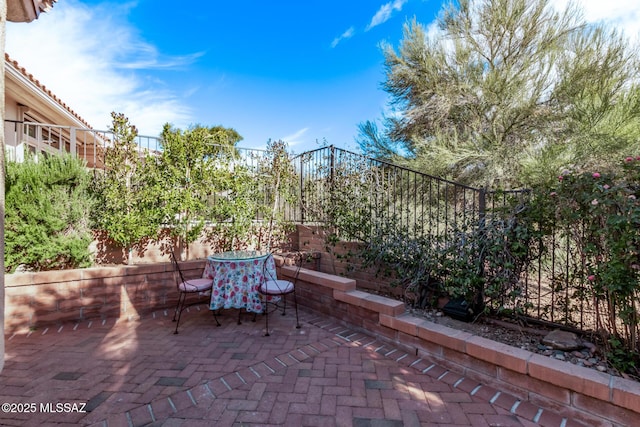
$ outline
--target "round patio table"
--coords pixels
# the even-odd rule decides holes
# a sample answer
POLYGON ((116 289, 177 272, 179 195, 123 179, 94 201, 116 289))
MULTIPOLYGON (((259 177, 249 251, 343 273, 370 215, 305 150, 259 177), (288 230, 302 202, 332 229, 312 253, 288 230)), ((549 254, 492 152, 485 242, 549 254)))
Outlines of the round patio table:
POLYGON ((208 256, 203 274, 204 278, 213 279, 210 308, 212 310, 235 308, 240 309, 244 308, 248 312, 261 313, 263 309, 263 302, 258 291, 259 287, 263 281, 263 275, 264 263, 267 262, 266 268, 272 277, 276 277, 275 263, 272 256, 267 251, 229 251, 208 256))

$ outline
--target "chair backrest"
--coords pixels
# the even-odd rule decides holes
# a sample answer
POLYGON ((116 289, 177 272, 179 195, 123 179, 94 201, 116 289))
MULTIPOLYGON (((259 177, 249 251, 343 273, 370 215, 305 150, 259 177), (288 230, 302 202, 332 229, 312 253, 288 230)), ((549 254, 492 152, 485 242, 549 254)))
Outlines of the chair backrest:
POLYGON ((170 250, 170 255, 171 259, 174 269, 174 277, 176 281, 176 286, 179 286, 180 282, 181 283, 187 282, 186 281, 180 268, 179 265, 177 258, 173 249, 172 247, 170 250), (176 277, 175 275, 177 272, 178 276, 176 277))
MULTIPOLYGON (((263 264, 263 276, 264 280, 277 280, 277 277, 274 277, 275 271, 275 267, 273 271, 269 268, 269 263, 273 262, 275 266, 275 261, 272 253, 269 253, 263 264)), ((298 279, 300 271, 303 261, 303 256, 301 252, 295 252, 295 258, 296 272, 292 281, 295 285, 298 279)))

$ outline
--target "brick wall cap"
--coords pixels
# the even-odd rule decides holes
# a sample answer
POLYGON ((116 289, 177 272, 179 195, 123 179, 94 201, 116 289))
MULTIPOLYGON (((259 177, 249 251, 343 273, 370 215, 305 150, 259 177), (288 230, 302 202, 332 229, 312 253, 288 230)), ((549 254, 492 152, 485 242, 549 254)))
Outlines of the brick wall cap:
MULTIPOLYGON (((356 289, 356 282, 355 280, 320 272, 304 268, 301 268, 299 272, 298 279, 314 284, 344 291, 351 291, 356 289)), ((284 266, 281 269, 281 275, 291 278, 295 278, 297 267, 293 266, 284 266)))
POLYGON ((610 400, 610 387, 612 375, 576 365, 538 354, 532 354, 528 364, 528 373, 531 377, 593 397, 606 401, 610 400))

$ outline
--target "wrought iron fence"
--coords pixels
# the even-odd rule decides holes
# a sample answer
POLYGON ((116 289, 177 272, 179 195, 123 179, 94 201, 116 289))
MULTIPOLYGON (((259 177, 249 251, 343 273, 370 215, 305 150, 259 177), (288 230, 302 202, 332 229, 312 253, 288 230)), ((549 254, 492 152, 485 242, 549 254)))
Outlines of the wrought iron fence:
POLYGON ((335 224, 339 226, 345 238, 366 238, 362 233, 375 233, 375 226, 391 220, 397 228, 405 230, 412 236, 441 235, 463 223, 476 222, 496 203, 488 192, 433 176, 345 150, 330 146, 299 154, 294 160, 298 169, 300 202, 291 219, 301 223, 335 224), (372 228, 360 227, 356 230, 348 224, 368 224, 372 228))
MULTIPOLYGON (((527 206, 530 190, 489 191, 464 185, 330 146, 299 154, 293 159, 299 174, 299 203, 289 211, 289 219, 298 222, 333 226, 341 239, 365 241, 376 232, 401 232, 405 238, 439 237, 438 242, 445 242, 455 234, 473 227, 479 229, 489 222, 503 226, 527 206), (386 223, 393 223, 393 230, 380 227, 386 223)), ((494 306, 542 321, 586 331, 596 329, 596 307, 585 291, 584 263, 576 249, 564 235, 563 230, 556 229, 551 233, 531 241, 526 261, 513 286, 517 288, 516 295, 505 295, 493 301, 494 306)), ((528 224, 536 229, 537 224, 528 224)))
POLYGON ((533 318, 553 324, 559 324, 580 331, 596 331, 603 326, 599 325, 598 316, 605 315, 606 308, 598 314, 598 305, 608 305, 592 293, 587 285, 587 267, 579 248, 568 239, 566 231, 555 227, 550 234, 539 238, 535 249, 539 252, 528 269, 522 280, 523 292, 521 305, 525 308, 525 314, 533 318))

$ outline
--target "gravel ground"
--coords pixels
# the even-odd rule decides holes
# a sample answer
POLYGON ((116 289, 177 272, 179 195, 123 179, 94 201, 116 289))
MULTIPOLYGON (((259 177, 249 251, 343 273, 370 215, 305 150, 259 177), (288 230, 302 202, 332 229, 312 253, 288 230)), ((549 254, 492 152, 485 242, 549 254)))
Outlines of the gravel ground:
POLYGON ((464 330, 489 339, 567 362, 636 381, 640 381, 640 377, 620 372, 608 364, 600 348, 594 344, 588 341, 585 347, 571 351, 562 351, 542 343, 543 338, 553 329, 547 327, 535 325, 523 325, 510 321, 482 317, 474 322, 463 322, 444 315, 441 310, 412 310, 413 314, 423 317, 433 322, 457 329, 464 330))

